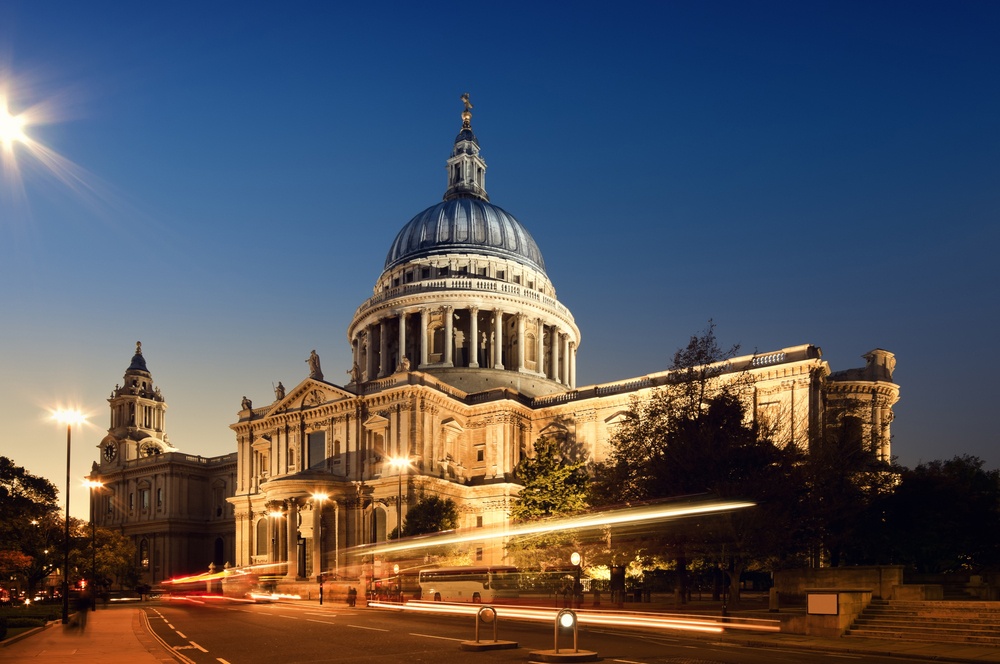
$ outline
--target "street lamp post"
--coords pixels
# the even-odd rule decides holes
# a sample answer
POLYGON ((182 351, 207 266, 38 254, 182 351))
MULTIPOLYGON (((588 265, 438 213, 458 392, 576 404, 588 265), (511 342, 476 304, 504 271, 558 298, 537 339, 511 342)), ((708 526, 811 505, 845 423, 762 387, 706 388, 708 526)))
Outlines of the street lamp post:
POLYGON ((71 433, 73 424, 82 422, 84 418, 80 412, 73 410, 57 410, 53 415, 53 419, 66 425, 67 438, 66 447, 66 487, 64 525, 64 553, 62 591, 63 596, 62 617, 61 624, 67 624, 69 619, 69 586, 68 582, 70 542, 70 472, 71 450, 71 433))
POLYGON ((319 584, 319 604, 323 605, 323 557, 322 534, 322 508, 323 502, 329 498, 329 494, 318 492, 311 494, 317 509, 314 526, 314 536, 316 540, 315 552, 316 560, 314 567, 316 577, 319 584))
MULTIPOLYGON (((91 546, 92 560, 90 580, 91 594, 93 599, 96 599, 96 590, 95 586, 96 580, 96 527, 94 503, 94 492, 99 488, 103 488, 103 483, 97 480, 87 479, 84 484, 90 489, 90 522, 92 539, 91 546)), ((92 610, 96 610, 96 601, 92 601, 91 606, 92 610)))
POLYGON ((402 493, 402 477, 404 469, 408 468, 410 463, 409 459, 405 457, 392 457, 389 461, 390 465, 397 469, 398 484, 397 503, 397 540, 401 539, 402 527, 401 507, 402 493))

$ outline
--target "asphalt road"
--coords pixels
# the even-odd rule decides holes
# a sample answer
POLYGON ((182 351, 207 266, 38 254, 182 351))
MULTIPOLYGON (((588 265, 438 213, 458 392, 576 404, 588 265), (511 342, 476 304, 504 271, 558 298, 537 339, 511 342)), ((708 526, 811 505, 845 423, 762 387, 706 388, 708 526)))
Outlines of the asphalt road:
MULTIPOLYGON (((328 608, 288 604, 187 603, 174 600, 144 609, 155 634, 183 657, 197 664, 238 664, 315 662, 437 664, 456 662, 527 662, 531 651, 553 649, 553 624, 503 621, 499 624, 499 639, 519 642, 517 649, 482 652, 462 651, 460 642, 474 639, 474 620, 468 617, 413 614, 359 607, 340 606, 328 608)), ((878 658, 787 649, 746 647, 702 638, 692 638, 674 633, 642 634, 605 628, 580 628, 579 649, 595 651, 603 661, 624 664, 708 664, 725 663, 776 664, 810 662, 881 662, 899 664, 898 658, 878 658)), ((562 635, 559 649, 572 649, 572 635, 562 635)), ((483 628, 480 639, 492 638, 492 628, 483 628)))

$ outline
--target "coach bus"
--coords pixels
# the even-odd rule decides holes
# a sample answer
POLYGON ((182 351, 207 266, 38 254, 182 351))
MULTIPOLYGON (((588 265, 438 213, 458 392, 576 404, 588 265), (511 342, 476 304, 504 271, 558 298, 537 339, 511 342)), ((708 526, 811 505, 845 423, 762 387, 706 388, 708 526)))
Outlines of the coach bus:
POLYGON ((455 602, 490 603, 502 598, 516 598, 518 594, 518 577, 517 568, 510 566, 481 567, 452 567, 420 570, 418 580, 422 600, 455 602))

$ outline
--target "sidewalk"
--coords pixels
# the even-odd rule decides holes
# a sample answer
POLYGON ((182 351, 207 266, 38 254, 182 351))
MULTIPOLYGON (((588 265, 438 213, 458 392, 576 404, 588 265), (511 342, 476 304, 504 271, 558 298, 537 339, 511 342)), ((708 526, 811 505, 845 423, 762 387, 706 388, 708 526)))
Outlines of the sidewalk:
POLYGON ((153 639, 142 620, 140 607, 132 605, 100 609, 90 612, 85 632, 65 631, 61 623, 52 624, 41 630, 30 633, 12 643, 0 640, 0 662, 34 662, 57 663, 101 662, 107 664, 128 664, 177 663, 175 659, 153 639))

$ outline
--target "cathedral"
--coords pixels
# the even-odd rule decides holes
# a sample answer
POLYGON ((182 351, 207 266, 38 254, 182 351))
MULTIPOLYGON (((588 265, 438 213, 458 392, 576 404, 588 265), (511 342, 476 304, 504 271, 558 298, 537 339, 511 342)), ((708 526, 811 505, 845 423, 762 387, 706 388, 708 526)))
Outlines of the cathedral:
MULTIPOLYGON (((327 378, 315 350, 306 361, 309 374, 289 390, 279 383, 272 403, 255 406, 245 397, 233 429, 236 439, 235 485, 226 495, 235 520, 235 566, 280 563, 286 583, 315 578, 321 572, 336 578, 356 578, 367 573, 348 552, 354 546, 385 542, 422 496, 452 499, 460 513, 459 529, 472 537, 468 559, 486 564, 503 563, 503 549, 485 536, 507 525, 509 510, 520 489, 514 472, 541 436, 558 436, 591 461, 604 460, 616 428, 635 398, 642 399, 673 379, 670 371, 662 370, 605 384, 578 386, 576 364, 582 333, 549 279, 541 250, 524 225, 509 212, 492 203, 486 189, 486 165, 472 127, 472 106, 465 94, 461 127, 446 163, 447 186, 442 200, 415 215, 392 240, 371 296, 359 305, 346 332, 354 361, 327 378)), ((805 447, 826 427, 850 417, 868 450, 879 459, 890 459, 890 425, 900 388, 892 382, 894 354, 877 348, 866 354, 864 367, 832 373, 818 346, 803 344, 730 359, 710 368, 719 381, 750 378, 752 417, 767 419, 788 442, 805 447)), ((112 398, 113 418, 132 418, 131 405, 112 398)), ((143 441, 127 446, 142 454, 143 441)), ((153 394, 152 417, 159 416, 153 394)))

